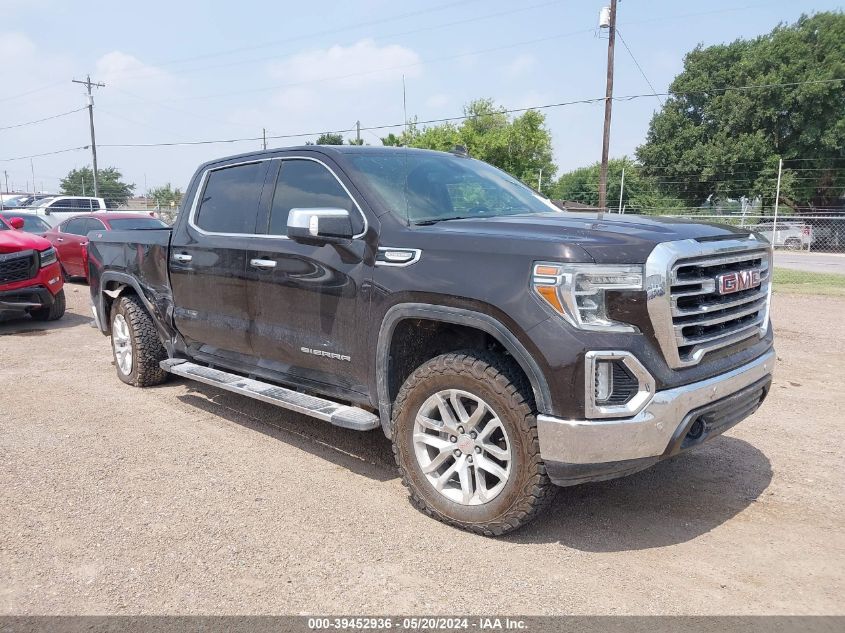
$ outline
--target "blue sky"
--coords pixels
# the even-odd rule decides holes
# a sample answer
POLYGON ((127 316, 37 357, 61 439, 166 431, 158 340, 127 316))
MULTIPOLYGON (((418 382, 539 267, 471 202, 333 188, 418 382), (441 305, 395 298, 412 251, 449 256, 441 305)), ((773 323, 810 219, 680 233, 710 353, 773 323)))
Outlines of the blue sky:
MULTIPOLYGON (((269 136, 340 129, 402 123, 403 119, 402 79, 405 75, 408 114, 421 120, 460 115, 465 102, 487 96, 508 109, 603 96, 607 45, 596 28, 603 0, 543 1, 470 0, 318 2, 162 2, 126 3, 47 0, 0 0, 0 128, 67 112, 86 105, 82 87, 70 82, 87 74, 107 85, 94 94, 99 166, 117 166, 139 193, 169 181, 183 188, 197 165, 208 159, 258 148, 261 142, 145 148, 107 147, 112 144, 159 143, 260 136, 265 127, 269 136)), ((663 92, 682 67, 683 55, 699 43, 708 45, 766 33, 780 22, 792 22, 803 13, 843 8, 841 2, 798 0, 684 2, 624 0, 619 3, 618 29, 657 91, 663 92)), ((603 105, 595 104, 545 109, 558 165, 565 170, 595 162, 600 157, 603 105)), ((82 111, 34 125, 0 131, 0 159, 44 153, 89 144, 87 113, 82 111)), ((90 151, 80 150, 26 160, 0 162, 14 188, 23 189, 34 170, 37 189, 56 191, 59 179, 72 168, 90 164, 90 151)), ((611 156, 631 155, 644 136, 658 101, 652 97, 614 104, 611 156)), ((622 44, 616 50, 615 95, 638 94, 651 91, 622 44)), ((373 145, 390 130, 363 132, 364 141, 373 145)), ((270 140, 269 146, 304 144, 303 138, 270 140)))

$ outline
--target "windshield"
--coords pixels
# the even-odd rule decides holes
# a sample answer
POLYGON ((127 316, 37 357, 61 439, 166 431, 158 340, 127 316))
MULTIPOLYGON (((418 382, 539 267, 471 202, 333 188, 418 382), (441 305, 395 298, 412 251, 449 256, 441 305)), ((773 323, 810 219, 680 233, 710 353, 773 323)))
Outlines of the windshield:
POLYGON ((146 218, 113 218, 108 220, 113 230, 155 229, 168 228, 166 224, 160 220, 150 217, 146 218))
POLYGON ((381 153, 348 154, 349 160, 381 197, 388 208, 411 224, 427 223, 452 219, 490 217, 531 213, 546 213, 560 211, 529 188, 508 174, 478 160, 444 154, 392 151, 381 153))
POLYGON ((24 223, 22 230, 32 233, 42 233, 47 231, 51 228, 42 219, 36 216, 23 214, 16 214, 4 213, 3 216, 7 221, 14 217, 20 217, 24 223))

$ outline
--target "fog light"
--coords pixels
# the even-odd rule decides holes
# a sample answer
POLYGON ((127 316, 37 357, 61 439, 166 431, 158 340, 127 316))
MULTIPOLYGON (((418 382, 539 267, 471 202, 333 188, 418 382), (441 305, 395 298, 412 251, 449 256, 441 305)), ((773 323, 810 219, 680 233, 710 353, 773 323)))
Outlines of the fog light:
POLYGON ((585 416, 589 419, 634 416, 648 403, 655 391, 654 379, 630 351, 588 351, 585 356, 585 376, 586 380, 585 407, 585 416))
POLYGON ((595 399, 597 403, 602 403, 607 401, 613 392, 613 372, 612 361, 607 361, 603 360, 597 362, 595 368, 595 399))

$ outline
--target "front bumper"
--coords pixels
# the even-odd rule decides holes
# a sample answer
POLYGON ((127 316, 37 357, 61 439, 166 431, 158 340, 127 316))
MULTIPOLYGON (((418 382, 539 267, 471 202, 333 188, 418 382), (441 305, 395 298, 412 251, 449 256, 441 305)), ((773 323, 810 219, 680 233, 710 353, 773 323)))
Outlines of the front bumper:
POLYGON ((54 296, 45 286, 30 286, 12 290, 0 291, 0 311, 7 312, 16 312, 49 307, 54 303, 54 296))
POLYGON ((586 481, 606 479, 631 473, 720 434, 754 412, 768 393, 776 353, 771 349, 757 359, 727 373, 702 381, 657 392, 638 414, 630 418, 591 420, 568 420, 540 414, 537 419, 541 455, 553 482, 559 485, 572 485, 586 481))

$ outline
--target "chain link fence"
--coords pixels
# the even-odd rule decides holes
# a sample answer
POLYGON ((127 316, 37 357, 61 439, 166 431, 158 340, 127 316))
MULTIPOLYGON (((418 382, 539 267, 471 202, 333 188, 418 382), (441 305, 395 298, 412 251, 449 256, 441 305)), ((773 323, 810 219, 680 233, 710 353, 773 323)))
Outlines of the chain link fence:
POLYGON ((710 222, 740 227, 759 234, 774 246, 774 278, 776 290, 820 294, 845 294, 845 214, 781 215, 768 214, 710 215, 687 212, 661 214, 665 217, 681 218, 698 222, 710 222))

